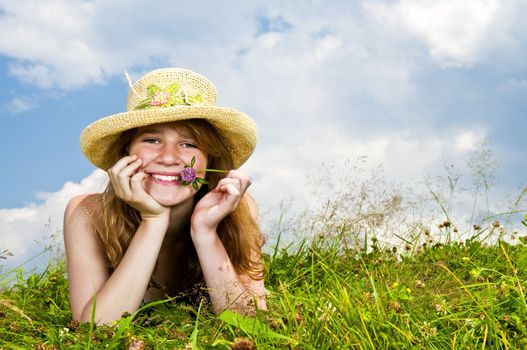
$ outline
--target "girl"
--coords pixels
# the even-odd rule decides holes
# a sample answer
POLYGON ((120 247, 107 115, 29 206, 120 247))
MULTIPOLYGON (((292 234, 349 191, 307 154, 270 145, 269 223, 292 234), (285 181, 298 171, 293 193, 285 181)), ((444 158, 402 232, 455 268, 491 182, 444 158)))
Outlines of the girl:
POLYGON ((74 321, 89 322, 94 308, 96 323, 108 323, 118 319, 126 312, 133 313, 142 303, 168 297, 187 294, 204 284, 213 307, 218 312, 228 309, 251 314, 256 308, 266 309, 261 250, 263 239, 256 220, 257 216, 255 204, 246 192, 251 180, 241 171, 211 172, 206 168, 226 170, 239 168, 248 158, 256 145, 256 127, 254 121, 242 112, 216 106, 216 89, 205 77, 188 70, 169 68, 148 73, 131 87, 128 100, 128 111, 101 119, 88 126, 81 134, 81 148, 88 159, 96 166, 108 172, 110 181, 103 193, 84 195, 73 198, 67 206, 64 221, 64 232, 71 304, 74 321))

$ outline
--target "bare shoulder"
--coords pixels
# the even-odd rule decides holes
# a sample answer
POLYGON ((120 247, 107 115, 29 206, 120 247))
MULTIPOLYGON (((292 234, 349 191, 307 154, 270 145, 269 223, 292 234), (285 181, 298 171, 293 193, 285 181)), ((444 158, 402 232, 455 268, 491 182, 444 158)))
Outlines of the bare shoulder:
POLYGON ((96 193, 94 194, 85 194, 76 196, 71 199, 67 204, 64 216, 64 224, 65 228, 64 233, 69 232, 68 227, 75 226, 82 224, 85 228, 87 224, 94 222, 94 214, 101 202, 101 194, 96 193))
POLYGON ((91 194, 84 194, 76 196, 70 199, 67 205, 66 210, 66 214, 73 214, 79 210, 84 211, 93 211, 99 204, 101 200, 101 194, 97 193, 93 193, 91 194))

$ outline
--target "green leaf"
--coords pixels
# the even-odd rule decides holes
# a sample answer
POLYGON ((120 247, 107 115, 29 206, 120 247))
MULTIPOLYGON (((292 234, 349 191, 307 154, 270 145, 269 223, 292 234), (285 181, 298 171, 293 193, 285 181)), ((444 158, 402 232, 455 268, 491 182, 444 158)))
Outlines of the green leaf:
POLYGON ((143 100, 133 109, 135 110, 144 109, 150 106, 151 100, 152 99, 148 98, 143 100))
POLYGON ((279 339, 290 340, 290 338, 275 332, 268 327, 261 319, 257 318, 252 318, 241 315, 230 310, 226 310, 219 315, 218 318, 229 325, 237 327, 243 330, 244 332, 253 336, 256 336, 268 338, 275 338, 279 339))
POLYGON ((174 83, 172 84, 166 88, 166 91, 172 94, 176 93, 179 89, 179 85, 178 83, 174 83))
POLYGON ((198 184, 196 182, 192 182, 192 187, 197 191, 199 188, 198 184))
POLYGON ((196 321, 195 323, 193 332, 192 332, 190 337, 192 344, 192 349, 198 349, 197 342, 198 338, 198 334, 199 328, 198 329, 200 313, 201 313, 202 302, 200 302, 198 309, 198 311, 196 317, 196 321))
POLYGON ((202 95, 195 95, 190 97, 189 98, 189 102, 194 103, 202 103, 203 101, 202 97, 200 96, 202 95))
POLYGON ((194 167, 196 159, 195 160, 195 156, 193 156, 191 160, 190 167, 194 167))
POLYGON ((208 184, 208 181, 203 178, 200 178, 198 177, 194 180, 197 181, 199 183, 204 184, 208 184))
POLYGON ((147 96, 150 97, 154 96, 157 93, 161 91, 161 88, 155 85, 156 84, 152 84, 147 87, 147 96))
POLYGON ((182 97, 178 96, 176 96, 175 98, 174 96, 174 101, 173 105, 184 105, 186 104, 182 97))

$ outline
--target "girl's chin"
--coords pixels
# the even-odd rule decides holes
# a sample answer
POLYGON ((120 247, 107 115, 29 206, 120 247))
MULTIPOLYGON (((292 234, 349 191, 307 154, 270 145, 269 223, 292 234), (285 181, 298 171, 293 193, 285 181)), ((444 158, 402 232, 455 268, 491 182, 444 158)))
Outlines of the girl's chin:
POLYGON ((180 193, 170 195, 169 193, 151 193, 151 196, 160 204, 166 207, 172 207, 188 201, 188 200, 193 198, 193 193, 185 193, 178 192, 180 193))

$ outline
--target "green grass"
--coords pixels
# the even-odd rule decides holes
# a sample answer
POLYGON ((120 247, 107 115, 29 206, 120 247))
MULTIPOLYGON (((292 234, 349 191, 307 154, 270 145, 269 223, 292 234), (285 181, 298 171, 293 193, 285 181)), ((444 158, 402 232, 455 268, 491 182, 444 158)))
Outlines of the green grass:
POLYGON ((511 245, 501 241, 491 246, 476 239, 460 243, 428 245, 403 254, 379 247, 377 242, 371 243, 367 253, 346 249, 339 239, 332 236, 322 236, 294 247, 279 249, 271 256, 266 257, 268 272, 266 277, 269 311, 260 313, 252 319, 229 312, 216 316, 205 306, 197 308, 165 301, 154 303, 110 326, 79 325, 71 321, 64 264, 50 265, 44 273, 25 276, 19 271, 18 283, 0 293, 0 348, 7 349, 191 349, 249 349, 254 348, 317 349, 353 348, 360 349, 523 349, 527 347, 527 303, 527 247, 522 243, 511 245))

